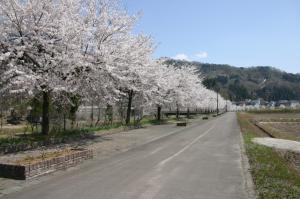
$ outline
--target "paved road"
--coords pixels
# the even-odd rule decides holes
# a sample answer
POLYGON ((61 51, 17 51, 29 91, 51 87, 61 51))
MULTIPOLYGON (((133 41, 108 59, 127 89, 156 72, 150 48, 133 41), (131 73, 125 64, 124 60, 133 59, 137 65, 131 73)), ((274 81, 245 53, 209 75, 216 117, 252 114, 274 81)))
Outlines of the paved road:
POLYGON ((229 113, 219 118, 203 123, 186 127, 177 127, 182 129, 172 134, 159 139, 126 152, 114 156, 105 160, 95 160, 86 165, 79 170, 69 171, 63 174, 42 182, 38 184, 27 187, 20 191, 3 197, 7 199, 120 199, 217 199, 230 199, 247 198, 244 185, 245 181, 243 174, 241 159, 240 136, 235 114, 233 113, 229 113))

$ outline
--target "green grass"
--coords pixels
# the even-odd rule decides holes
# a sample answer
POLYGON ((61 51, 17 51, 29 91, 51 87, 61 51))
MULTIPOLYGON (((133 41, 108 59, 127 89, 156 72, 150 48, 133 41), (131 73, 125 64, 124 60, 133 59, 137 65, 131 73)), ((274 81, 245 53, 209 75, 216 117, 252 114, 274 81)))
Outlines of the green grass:
MULTIPOLYGON (((60 130, 56 130, 52 131, 49 135, 43 135, 39 133, 31 133, 21 134, 21 132, 24 132, 24 128, 21 128, 20 132, 16 133, 13 128, 12 133, 6 134, 4 136, 0 136, 0 147, 7 147, 15 145, 26 144, 32 145, 35 142, 46 142, 50 140, 59 140, 56 142, 63 142, 81 139, 92 138, 95 132, 99 133, 99 132, 108 130, 115 129, 122 127, 126 127, 120 122, 118 123, 108 124, 94 127, 90 127, 78 129, 71 129, 64 131, 60 130)), ((146 117, 141 120, 138 126, 141 126, 149 124, 152 125, 159 125, 164 124, 173 123, 177 121, 181 121, 186 120, 186 118, 181 118, 178 120, 176 118, 172 117, 159 121, 150 117, 146 117)), ((137 126, 132 120, 129 126, 137 126)))
POLYGON ((108 130, 118 128, 122 126, 122 123, 115 123, 111 124, 103 125, 100 126, 85 128, 82 129, 85 130, 89 132, 96 132, 108 130))
POLYGON ((168 117, 170 118, 165 118, 160 120, 160 121, 156 119, 148 118, 146 118, 141 121, 141 125, 149 124, 154 125, 160 125, 165 124, 174 123, 178 121, 185 121, 188 119, 185 117, 181 117, 177 119, 176 117, 168 117))
MULTIPOLYGON (((160 120, 160 121, 156 119, 153 119, 153 117, 146 117, 141 120, 139 124, 141 125, 141 126, 150 124, 151 125, 159 125, 173 123, 180 121, 185 121, 188 119, 185 117, 181 117, 177 119, 175 116, 171 117, 173 116, 166 118, 160 120)), ((131 122, 130 125, 133 126, 134 126, 134 122, 131 122)), ((189 119, 193 119, 195 118, 191 118, 189 119)))
POLYGON ((4 137, 0 138, 0 147, 6 147, 14 145, 25 144, 31 144, 35 142, 43 142, 48 141, 52 139, 59 140, 61 140, 61 142, 65 142, 67 140, 74 140, 79 139, 86 138, 91 135, 92 135, 92 131, 89 131, 85 129, 75 129, 71 130, 68 130, 59 132, 51 133, 48 135, 43 135, 38 133, 28 134, 22 134, 8 137, 4 137))
POLYGON ((244 141, 247 154, 251 168, 251 173, 258 193, 260 198, 265 199, 280 199, 284 198, 295 199, 300 199, 300 178, 299 174, 295 169, 291 168, 285 160, 275 151, 271 148, 259 145, 252 142, 251 140, 259 135, 255 130, 255 128, 251 127, 251 122, 242 114, 238 114, 239 121, 243 134, 244 141))
POLYGON ((6 137, 4 138, 0 138, 0 147, 11 145, 15 145, 18 144, 23 143, 26 141, 19 138, 13 137, 6 137))
POLYGON ((168 122, 169 121, 164 119, 160 121, 155 119, 144 119, 139 123, 143 126, 144 125, 150 124, 151 125, 156 125, 167 124, 168 122))
MULTIPOLYGON (((119 123, 108 124, 94 127, 90 127, 78 129, 71 129, 63 131, 53 131, 48 134, 50 135, 43 135, 39 133, 34 133, 20 134, 16 135, 16 131, 12 130, 14 133, 7 134, 4 136, 0 137, 0 147, 5 147, 22 144, 28 144, 30 145, 35 142, 44 142, 52 139, 56 140, 60 140, 62 142, 88 138, 91 138, 94 133, 119 128, 123 126, 123 124, 119 122, 119 123)), ((152 124, 161 124, 165 122, 164 120, 161 122, 148 118, 146 118, 141 121, 141 125, 152 124)), ((133 121, 130 125, 134 125, 133 121)), ((20 133, 22 132, 21 130, 20 133)))
POLYGON ((0 128, 0 137, 7 137, 12 136, 16 134, 23 134, 24 132, 28 133, 32 133, 32 128, 28 125, 21 125, 23 126, 18 125, 16 126, 12 126, 9 128, 0 128))
MULTIPOLYGON (((5 147, 22 144, 28 144, 30 145, 35 142, 44 142, 52 139, 57 140, 61 140, 59 141, 64 142, 68 140, 75 140, 89 138, 96 132, 99 132, 119 128, 123 126, 122 123, 118 122, 120 123, 107 124, 99 126, 94 127, 90 127, 78 129, 71 129, 63 131, 61 130, 55 130, 49 133, 49 135, 43 135, 39 133, 33 133, 21 134, 21 132, 24 132, 24 128, 20 128, 20 132, 15 131, 15 129, 11 129, 12 132, 9 132, 9 134, 4 134, 4 135, 0 137, 0 147, 5 147)), ((145 119, 141 121, 141 125, 150 124, 158 124, 157 120, 145 119)), ((134 125, 132 121, 131 125, 134 125)))

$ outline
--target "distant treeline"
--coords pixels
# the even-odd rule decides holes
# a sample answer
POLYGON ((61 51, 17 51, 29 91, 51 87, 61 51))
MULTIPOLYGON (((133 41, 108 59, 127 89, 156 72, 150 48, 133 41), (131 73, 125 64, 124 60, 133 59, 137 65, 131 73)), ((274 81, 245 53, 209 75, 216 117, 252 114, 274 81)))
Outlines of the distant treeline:
POLYGON ((220 92, 222 96, 233 101, 241 101, 247 99, 254 99, 261 98, 267 101, 290 100, 300 100, 300 74, 293 74, 282 71, 272 67, 264 66, 250 67, 248 68, 236 67, 228 65, 218 64, 212 64, 174 60, 171 59, 166 62, 172 63, 177 66, 186 65, 186 64, 195 65, 204 76, 204 85, 208 88, 220 92))

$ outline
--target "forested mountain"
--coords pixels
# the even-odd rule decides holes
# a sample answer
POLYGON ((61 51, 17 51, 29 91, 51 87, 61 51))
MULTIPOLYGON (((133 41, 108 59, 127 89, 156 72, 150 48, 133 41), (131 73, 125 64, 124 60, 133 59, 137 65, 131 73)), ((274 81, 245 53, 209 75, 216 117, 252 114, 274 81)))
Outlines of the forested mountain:
POLYGON ((300 100, 300 74, 287 73, 278 69, 272 67, 264 66, 251 67, 247 68, 230 66, 231 65, 211 64, 196 62, 181 61, 177 60, 169 59, 165 62, 178 66, 185 65, 194 65, 203 76, 205 86, 209 88, 220 92, 224 97, 233 101, 239 101, 247 99, 253 99, 262 98, 268 101, 275 100, 273 101, 282 100, 300 100))

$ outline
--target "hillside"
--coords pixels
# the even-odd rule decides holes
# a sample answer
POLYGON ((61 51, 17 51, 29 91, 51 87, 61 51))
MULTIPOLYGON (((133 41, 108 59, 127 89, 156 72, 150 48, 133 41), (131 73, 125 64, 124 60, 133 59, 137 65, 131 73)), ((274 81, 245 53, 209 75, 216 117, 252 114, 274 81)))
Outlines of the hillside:
POLYGON ((273 101, 282 100, 300 100, 300 74, 293 74, 282 71, 272 67, 264 66, 251 67, 247 68, 230 66, 231 65, 212 64, 193 62, 174 60, 171 59, 165 62, 178 66, 185 65, 194 65, 201 73, 204 79, 203 83, 210 89, 219 90, 222 95, 223 96, 233 101, 239 101, 247 99, 251 99, 262 98, 268 101, 275 100, 273 101))

